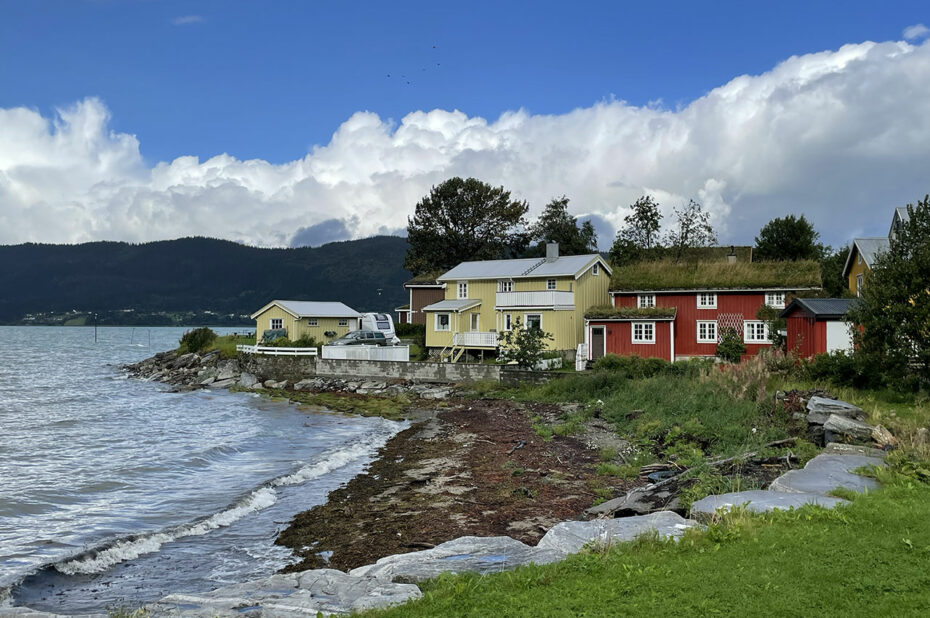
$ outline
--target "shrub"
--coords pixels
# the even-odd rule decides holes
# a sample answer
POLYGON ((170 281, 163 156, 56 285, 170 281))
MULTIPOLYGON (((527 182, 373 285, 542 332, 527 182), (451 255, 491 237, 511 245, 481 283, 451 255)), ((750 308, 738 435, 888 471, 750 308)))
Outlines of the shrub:
POLYGON ((498 358, 503 362, 514 362, 520 367, 528 369, 535 369, 536 364, 542 359, 547 342, 553 340, 552 335, 538 328, 523 328, 518 318, 514 323, 512 329, 503 333, 500 339, 500 350, 498 358))
POLYGON ((705 360, 697 359, 672 363, 659 358, 644 358, 637 356, 621 356, 614 354, 608 354, 595 361, 594 368, 595 372, 610 372, 629 379, 640 379, 663 375, 697 376, 712 363, 705 360))
POLYGON ((426 331, 425 324, 404 323, 395 325, 395 333, 397 337, 415 339, 425 338, 425 333, 426 331))
POLYGON ((734 328, 724 328, 721 332, 721 338, 716 350, 716 356, 730 363, 738 363, 742 355, 746 353, 746 348, 739 333, 734 328))
POLYGON ((198 353, 205 350, 213 344, 217 337, 216 333, 207 327, 201 327, 184 333, 180 340, 180 346, 188 351, 198 353))
POLYGON ((815 381, 828 381, 840 386, 850 386, 858 388, 881 388, 884 381, 877 365, 866 362, 856 354, 848 354, 840 349, 829 353, 817 355, 805 365, 804 369, 808 378, 815 381))

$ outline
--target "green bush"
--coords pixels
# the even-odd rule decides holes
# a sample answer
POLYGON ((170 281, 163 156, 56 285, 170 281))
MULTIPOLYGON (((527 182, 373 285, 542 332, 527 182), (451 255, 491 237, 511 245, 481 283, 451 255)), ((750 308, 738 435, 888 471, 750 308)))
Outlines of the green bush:
POLYGON ((285 337, 280 337, 270 342, 265 343, 264 345, 272 347, 296 347, 303 348, 318 347, 322 344, 318 342, 311 336, 304 335, 300 339, 293 341, 285 337))
POLYGON ((594 362, 594 372, 609 372, 630 379, 642 379, 662 375, 689 376, 696 376, 712 363, 702 359, 695 359, 673 363, 657 358, 644 358, 637 356, 621 356, 614 354, 607 354, 594 362))
POLYGON ((884 382, 876 364, 865 362, 855 354, 849 354, 840 350, 817 355, 803 366, 807 378, 816 381, 828 381, 840 386, 849 386, 857 388, 882 388, 884 382))
POLYGON ((405 338, 417 340, 425 337, 426 329, 424 324, 402 323, 404 324, 395 324, 395 333, 398 338, 405 338))
POLYGON ((716 353, 717 357, 731 363, 739 363, 741 356, 746 353, 746 348, 739 333, 734 328, 724 328, 721 332, 721 338, 717 346, 716 353))
POLYGON ((193 352, 198 353, 203 351, 210 347, 217 338, 216 333, 207 327, 201 327, 184 333, 180 340, 180 346, 188 352, 193 352))

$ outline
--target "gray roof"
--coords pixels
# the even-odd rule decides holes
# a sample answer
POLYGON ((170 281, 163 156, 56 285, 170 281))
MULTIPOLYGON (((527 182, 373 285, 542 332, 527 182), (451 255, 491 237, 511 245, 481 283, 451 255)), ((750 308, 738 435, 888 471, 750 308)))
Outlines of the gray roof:
POLYGON ((815 317, 822 318, 841 318, 847 313, 855 299, 847 298, 796 298, 781 312, 780 317, 786 317, 797 308, 798 308, 815 317))
POLYGON ((855 247, 868 267, 871 268, 876 258, 878 253, 888 251, 890 244, 888 237, 870 237, 868 238, 855 238, 852 243, 851 251, 844 266, 843 275, 846 276, 852 263, 853 252, 852 248, 855 247))
POLYGON ((601 265, 610 275, 610 269, 599 254, 589 254, 585 255, 561 256, 550 262, 543 258, 533 258, 463 262, 439 277, 437 281, 479 279, 487 279, 560 276, 577 276, 597 260, 601 261, 601 265))
POLYGON ((294 315, 301 317, 325 317, 348 318, 358 318, 361 314, 340 302, 306 301, 284 300, 274 300, 251 316, 253 319, 272 305, 277 305, 294 315))
POLYGON ((471 299, 446 299, 423 307, 422 311, 453 311, 458 312, 481 304, 481 300, 471 299))

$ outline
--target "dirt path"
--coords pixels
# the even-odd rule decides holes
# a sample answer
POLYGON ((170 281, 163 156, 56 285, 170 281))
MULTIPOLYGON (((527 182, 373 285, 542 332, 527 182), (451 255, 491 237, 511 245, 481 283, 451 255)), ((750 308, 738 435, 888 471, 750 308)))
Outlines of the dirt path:
POLYGON ((577 518, 603 493, 622 494, 637 482, 595 474, 598 452, 572 437, 555 437, 548 443, 534 433, 529 418, 552 415, 556 407, 544 404, 519 404, 497 400, 462 402, 390 439, 368 471, 331 493, 326 503, 298 515, 276 541, 293 549, 303 560, 287 570, 296 571, 327 566, 344 570, 375 562, 380 557, 422 549, 465 535, 506 535, 534 544, 548 528, 560 521, 577 518))

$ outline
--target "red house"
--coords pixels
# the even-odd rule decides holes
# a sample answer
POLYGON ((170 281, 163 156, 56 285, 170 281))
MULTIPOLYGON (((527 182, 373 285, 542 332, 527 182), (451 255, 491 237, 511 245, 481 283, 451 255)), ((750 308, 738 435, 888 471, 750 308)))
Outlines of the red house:
POLYGON ((787 348, 794 351, 801 357, 810 358, 818 354, 840 351, 851 351, 853 347, 852 332, 849 324, 843 321, 854 299, 821 298, 811 298, 805 299, 797 298, 790 303, 779 316, 786 319, 787 329, 787 348))
POLYGON ((788 299, 800 290, 820 289, 820 267, 814 262, 785 262, 735 263, 726 261, 678 263, 660 261, 639 263, 615 269, 611 281, 611 305, 623 318, 607 319, 598 317, 598 311, 591 312, 585 322, 589 359, 596 359, 606 353, 661 357, 671 361, 693 357, 711 357, 715 355, 717 344, 727 329, 733 329, 743 340, 747 357, 771 345, 768 323, 757 316, 763 305, 779 310, 784 308, 788 299), (650 310, 666 310, 666 315, 650 314, 650 310))

